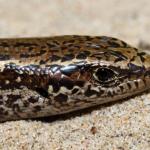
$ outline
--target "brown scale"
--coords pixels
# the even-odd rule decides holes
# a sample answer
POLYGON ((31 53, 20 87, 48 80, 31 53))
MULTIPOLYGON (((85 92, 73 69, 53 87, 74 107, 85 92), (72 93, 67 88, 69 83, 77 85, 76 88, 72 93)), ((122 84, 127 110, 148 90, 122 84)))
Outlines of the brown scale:
POLYGON ((48 116, 65 113, 100 104, 114 101, 134 95, 150 88, 150 55, 140 51, 124 42, 115 38, 103 36, 80 36, 75 35, 71 36, 60 36, 45 38, 29 38, 7 39, 0 39, 0 103, 1 121, 48 116), (18 68, 24 68, 22 70, 18 68))

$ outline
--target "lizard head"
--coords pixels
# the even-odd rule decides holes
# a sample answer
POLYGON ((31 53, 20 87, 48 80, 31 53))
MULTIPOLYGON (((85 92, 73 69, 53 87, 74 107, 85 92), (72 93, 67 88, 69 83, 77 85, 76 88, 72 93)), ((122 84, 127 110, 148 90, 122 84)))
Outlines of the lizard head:
POLYGON ((70 94, 67 94, 69 100, 76 99, 76 104, 85 101, 85 105, 90 103, 97 104, 105 103, 111 101, 113 101, 131 96, 150 88, 150 55, 140 51, 136 48, 133 47, 122 41, 115 38, 107 37, 104 36, 100 37, 87 37, 77 42, 81 42, 82 43, 77 45, 81 45, 80 50, 74 51, 75 58, 73 59, 71 64, 67 65, 62 63, 61 72, 63 76, 60 81, 64 80, 69 82, 63 82, 63 87, 68 86, 71 90, 70 94), (88 40, 85 39, 88 38, 88 40))

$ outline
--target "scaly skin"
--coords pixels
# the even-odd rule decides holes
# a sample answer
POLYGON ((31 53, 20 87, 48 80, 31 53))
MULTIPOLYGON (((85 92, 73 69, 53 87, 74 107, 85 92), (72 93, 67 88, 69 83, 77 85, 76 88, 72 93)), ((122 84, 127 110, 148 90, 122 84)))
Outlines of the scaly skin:
POLYGON ((42 117, 66 113, 96 105, 125 98, 142 92, 150 88, 150 55, 143 52, 141 52, 122 41, 114 38, 102 36, 98 37, 84 36, 59 36, 47 38, 29 38, 7 39, 0 39, 0 121, 14 120, 18 119, 42 117))

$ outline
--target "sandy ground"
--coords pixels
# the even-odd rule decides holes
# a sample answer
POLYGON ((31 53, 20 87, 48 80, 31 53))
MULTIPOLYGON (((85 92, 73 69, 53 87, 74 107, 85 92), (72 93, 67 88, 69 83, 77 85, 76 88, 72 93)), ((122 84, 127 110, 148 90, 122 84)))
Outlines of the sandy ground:
MULTIPOLYGON (((112 150, 150 150, 150 93, 144 93, 140 95, 122 102, 113 104, 100 106, 94 109, 83 112, 77 114, 73 114, 52 119, 38 120, 15 121, 3 123, 0 124, 0 149, 9 150, 71 150, 103 150, 107 149, 112 150)), ((128 0, 108 0, 110 1, 102 0, 54 0, 56 1, 48 0, 0 0, 0 37, 11 37, 34 36, 47 36, 67 34, 103 35, 112 36, 122 39, 135 46, 141 41, 148 43, 150 43, 150 0, 138 0, 134 1, 128 0)))

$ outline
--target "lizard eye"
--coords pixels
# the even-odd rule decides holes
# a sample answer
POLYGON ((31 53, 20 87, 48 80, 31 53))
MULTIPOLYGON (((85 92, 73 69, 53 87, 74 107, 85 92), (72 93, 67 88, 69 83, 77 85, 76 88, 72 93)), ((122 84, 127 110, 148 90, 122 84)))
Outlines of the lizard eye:
POLYGON ((110 82, 114 80, 116 76, 116 73, 112 70, 108 68, 100 68, 96 70, 94 74, 94 77, 97 81, 102 83, 106 83, 110 82))

